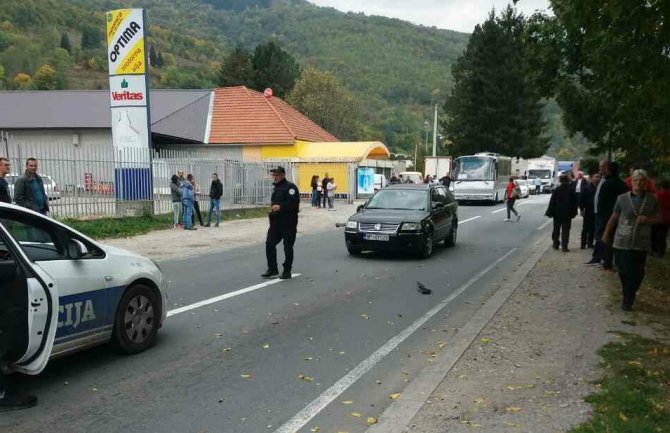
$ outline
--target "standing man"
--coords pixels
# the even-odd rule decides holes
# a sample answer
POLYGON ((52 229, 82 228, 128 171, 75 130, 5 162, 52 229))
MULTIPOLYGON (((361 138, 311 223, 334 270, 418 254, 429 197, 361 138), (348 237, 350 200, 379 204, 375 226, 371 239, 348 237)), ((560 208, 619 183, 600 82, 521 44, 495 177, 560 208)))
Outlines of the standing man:
POLYGON ((274 187, 271 198, 271 210, 269 214, 269 221, 270 225, 266 240, 266 256, 268 267, 267 271, 260 276, 264 278, 270 278, 279 274, 278 270, 276 245, 283 240, 285 259, 282 273, 278 278, 290 280, 293 260, 293 247, 296 239, 299 207, 300 201, 298 186, 286 180, 285 168, 280 165, 271 170, 274 187))
POLYGON ((28 158, 26 161, 26 169, 24 175, 18 178, 15 183, 14 189, 15 201, 17 205, 21 206, 46 215, 48 214, 49 210, 48 198, 46 194, 42 178, 37 174, 38 166, 38 161, 34 158, 28 158))
POLYGON ((568 252, 569 238, 571 226, 571 220, 576 217, 577 213, 578 205, 576 196, 570 184, 569 176, 564 174, 559 177, 559 185, 552 193, 548 208, 545 215, 553 219, 553 230, 552 234, 553 248, 557 250, 561 247, 563 252, 568 252))
POLYGON ((329 174, 326 172, 324 177, 321 182, 323 199, 323 208, 326 209, 327 207, 327 186, 330 181, 329 174))
POLYGON ((210 204, 208 214, 208 218, 207 223, 204 227, 210 227, 212 219, 212 213, 215 212, 216 216, 216 222, 215 227, 219 227, 220 221, 220 200, 222 196, 223 192, 223 187, 222 183, 219 179, 217 173, 213 173, 211 182, 209 195, 210 199, 210 204))
POLYGON ((578 202, 580 199, 580 197, 587 182, 582 171, 579 171, 576 179, 574 182, 574 191, 577 195, 578 202))
POLYGON ((600 174, 596 172, 592 172, 588 183, 584 186, 579 199, 580 212, 583 218, 583 223, 581 235, 581 249, 593 248, 594 244, 595 226, 594 200, 596 189, 600 181, 600 174))
POLYGON ((536 176, 534 180, 535 192, 536 195, 538 195, 541 193, 542 185, 542 181, 539 176, 536 176))
POLYGON ((9 172, 10 168, 10 163, 8 159, 4 157, 0 157, 0 202, 11 203, 12 199, 9 191, 9 187, 5 177, 9 172))

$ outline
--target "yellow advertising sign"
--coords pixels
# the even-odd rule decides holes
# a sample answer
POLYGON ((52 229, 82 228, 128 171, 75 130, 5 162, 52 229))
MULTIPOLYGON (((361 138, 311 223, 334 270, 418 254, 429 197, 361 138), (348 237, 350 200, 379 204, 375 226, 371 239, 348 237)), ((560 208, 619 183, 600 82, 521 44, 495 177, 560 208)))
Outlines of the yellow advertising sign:
POLYGON ((112 11, 106 13, 107 29, 106 34, 108 53, 109 75, 133 74, 144 74, 146 70, 145 53, 144 28, 143 9, 121 9, 112 11))

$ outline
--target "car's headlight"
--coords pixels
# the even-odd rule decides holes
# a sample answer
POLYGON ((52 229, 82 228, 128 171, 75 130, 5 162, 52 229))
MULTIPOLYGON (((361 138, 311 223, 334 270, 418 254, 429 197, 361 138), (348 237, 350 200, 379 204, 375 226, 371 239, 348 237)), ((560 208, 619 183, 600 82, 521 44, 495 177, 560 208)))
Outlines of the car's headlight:
POLYGON ((421 228, 421 224, 417 222, 413 222, 409 223, 403 223, 402 226, 401 230, 406 231, 416 231, 420 229, 421 228))
POLYGON ((357 229, 358 225, 359 224, 355 221, 347 221, 346 226, 347 229, 357 229))

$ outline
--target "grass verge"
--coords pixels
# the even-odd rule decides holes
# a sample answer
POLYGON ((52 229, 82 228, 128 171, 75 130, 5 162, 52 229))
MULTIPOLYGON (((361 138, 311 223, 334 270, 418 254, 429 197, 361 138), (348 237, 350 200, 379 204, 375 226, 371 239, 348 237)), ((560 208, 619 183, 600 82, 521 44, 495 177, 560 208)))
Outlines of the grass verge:
POLYGON ((647 262, 647 275, 636 300, 634 312, 627 323, 635 324, 635 320, 641 320, 653 325, 658 332, 659 338, 655 340, 628 333, 618 333, 619 339, 604 346, 599 352, 603 360, 602 365, 605 373, 599 384, 599 392, 585 399, 594 406, 594 415, 590 421, 571 430, 570 433, 653 433, 670 432, 670 345, 667 337, 670 333, 670 256, 663 259, 650 257, 647 262))
MULTIPOLYGON (((172 214, 148 215, 134 217, 112 218, 105 218, 90 220, 64 219, 63 222, 69 226, 95 239, 128 237, 136 235, 143 234, 156 230, 170 229, 172 226, 172 214)), ((260 208, 234 209, 222 210, 221 215, 221 221, 267 217, 268 210, 265 206, 260 208)), ((206 218, 205 214, 202 218, 206 218)))

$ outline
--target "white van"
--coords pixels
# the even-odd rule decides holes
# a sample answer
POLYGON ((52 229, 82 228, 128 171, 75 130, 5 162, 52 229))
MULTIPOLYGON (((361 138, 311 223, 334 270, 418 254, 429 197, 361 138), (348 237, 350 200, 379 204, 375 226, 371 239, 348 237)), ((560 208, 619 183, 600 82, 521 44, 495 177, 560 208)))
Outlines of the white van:
POLYGON ((385 175, 381 174, 375 174, 374 177, 374 190, 375 192, 382 188, 386 187, 388 183, 388 182, 385 175))
POLYGON ((423 176, 421 172, 401 172, 398 177, 402 176, 402 182, 407 182, 407 179, 409 179, 414 183, 423 183, 423 176))

